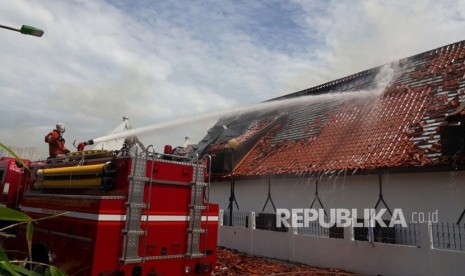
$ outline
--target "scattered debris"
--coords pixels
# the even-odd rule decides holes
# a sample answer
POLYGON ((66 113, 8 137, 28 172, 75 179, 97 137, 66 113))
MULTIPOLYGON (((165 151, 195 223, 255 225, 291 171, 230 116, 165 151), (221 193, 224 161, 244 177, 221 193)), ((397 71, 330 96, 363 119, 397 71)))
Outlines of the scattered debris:
POLYGON ((216 267, 215 276, 244 275, 271 275, 275 276, 282 275, 305 276, 357 276, 355 274, 337 269, 329 269, 312 267, 307 265, 292 263, 280 260, 254 256, 243 253, 234 250, 218 247, 218 258, 216 267))

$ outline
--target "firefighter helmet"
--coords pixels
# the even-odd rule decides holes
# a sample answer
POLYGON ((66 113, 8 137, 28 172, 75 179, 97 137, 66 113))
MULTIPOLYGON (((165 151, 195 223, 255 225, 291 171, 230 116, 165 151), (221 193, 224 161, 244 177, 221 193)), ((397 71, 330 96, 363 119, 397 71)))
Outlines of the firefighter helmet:
POLYGON ((63 134, 65 131, 65 125, 62 123, 57 123, 56 126, 57 131, 61 134, 63 134))

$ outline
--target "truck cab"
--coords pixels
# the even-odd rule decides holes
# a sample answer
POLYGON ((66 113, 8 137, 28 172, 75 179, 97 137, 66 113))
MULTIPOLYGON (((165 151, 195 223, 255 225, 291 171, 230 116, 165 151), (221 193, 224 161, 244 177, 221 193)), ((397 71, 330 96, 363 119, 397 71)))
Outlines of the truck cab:
MULTIPOLYGON (((0 199, 0 206, 11 208, 16 208, 20 199, 21 199, 24 188, 25 174, 25 170, 20 163, 17 162, 15 158, 9 157, 0 157, 0 192, 1 190, 0 199)), ((22 160, 24 165, 26 166, 30 165, 28 160, 22 160)))

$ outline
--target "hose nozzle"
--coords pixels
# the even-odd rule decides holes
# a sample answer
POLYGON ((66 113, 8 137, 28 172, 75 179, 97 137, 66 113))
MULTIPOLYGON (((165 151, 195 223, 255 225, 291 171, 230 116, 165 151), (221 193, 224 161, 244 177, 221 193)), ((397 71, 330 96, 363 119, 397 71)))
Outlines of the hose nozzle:
POLYGON ((85 146, 89 145, 93 145, 94 143, 94 141, 92 140, 87 140, 89 141, 80 142, 77 147, 78 152, 83 151, 85 147, 85 146))

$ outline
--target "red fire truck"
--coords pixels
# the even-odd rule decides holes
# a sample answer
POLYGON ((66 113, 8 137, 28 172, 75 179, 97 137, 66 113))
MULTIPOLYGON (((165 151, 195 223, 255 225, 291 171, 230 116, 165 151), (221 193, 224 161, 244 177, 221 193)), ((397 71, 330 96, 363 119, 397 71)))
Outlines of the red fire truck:
MULTIPOLYGON (((126 148, 118 151, 91 150, 73 153, 66 159, 47 160, 27 163, 29 170, 21 169, 13 158, 0 158, 0 179, 3 192, 1 202, 9 207, 15 207, 35 219, 48 218, 37 222, 34 229, 32 260, 40 262, 49 262, 71 275, 210 275, 215 267, 218 223, 218 205, 209 202, 209 158, 188 158, 167 153, 161 154, 149 150, 139 153, 126 148)), ((25 245, 23 234, 17 233, 18 240, 17 245, 25 245)))
POLYGON ((25 176, 24 171, 22 167, 23 165, 28 166, 30 161, 24 160, 22 165, 18 164, 15 158, 7 157, 0 157, 0 181, 1 185, 0 187, 2 192, 0 196, 0 205, 4 207, 16 208, 19 201, 22 195, 24 188, 25 176))

